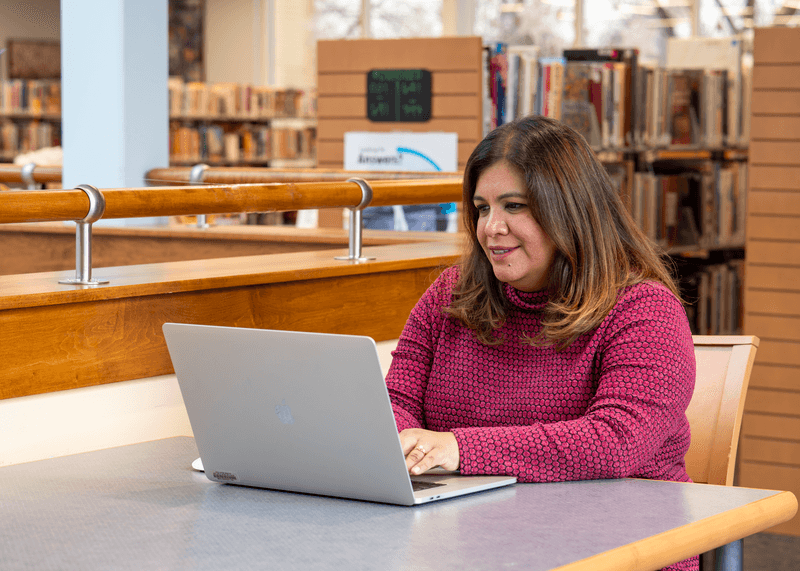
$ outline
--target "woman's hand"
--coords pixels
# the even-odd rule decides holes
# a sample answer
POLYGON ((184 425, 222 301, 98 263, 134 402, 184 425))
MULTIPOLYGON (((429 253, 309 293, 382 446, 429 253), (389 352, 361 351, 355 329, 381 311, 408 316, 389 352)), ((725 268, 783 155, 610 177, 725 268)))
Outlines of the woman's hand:
POLYGON ((459 452, 457 440, 452 432, 438 432, 421 429, 406 429, 399 433, 401 443, 406 460, 406 465, 411 475, 418 475, 438 465, 447 470, 459 470, 459 452))

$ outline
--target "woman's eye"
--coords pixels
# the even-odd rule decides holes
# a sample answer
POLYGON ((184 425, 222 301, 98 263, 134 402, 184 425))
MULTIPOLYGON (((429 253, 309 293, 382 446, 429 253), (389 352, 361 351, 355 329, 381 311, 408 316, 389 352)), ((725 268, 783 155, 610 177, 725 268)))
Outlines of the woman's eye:
POLYGON ((475 207, 479 214, 487 213, 489 209, 488 205, 475 205, 475 207))
POLYGON ((521 203, 508 203, 506 206, 507 209, 513 211, 517 211, 525 208, 528 205, 521 203))

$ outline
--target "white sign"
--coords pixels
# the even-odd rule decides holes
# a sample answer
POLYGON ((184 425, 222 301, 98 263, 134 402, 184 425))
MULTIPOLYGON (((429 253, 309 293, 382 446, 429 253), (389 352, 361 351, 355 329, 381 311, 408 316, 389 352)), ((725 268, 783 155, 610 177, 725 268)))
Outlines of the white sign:
POLYGON ((397 132, 347 132, 344 138, 344 170, 369 171, 432 171, 453 172, 457 171, 457 163, 458 137, 456 133, 435 132, 431 133, 397 132))

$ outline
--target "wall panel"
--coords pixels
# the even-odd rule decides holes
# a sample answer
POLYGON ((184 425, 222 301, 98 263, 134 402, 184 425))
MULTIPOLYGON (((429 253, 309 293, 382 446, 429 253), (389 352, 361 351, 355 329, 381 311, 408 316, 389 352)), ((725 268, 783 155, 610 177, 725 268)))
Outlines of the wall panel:
MULTIPOLYGON (((800 495, 800 28, 760 28, 755 30, 748 201, 745 288, 745 333, 761 337, 745 407, 739 461, 739 484, 745 486, 788 490, 800 495)), ((777 527, 771 531, 800 536, 800 516, 777 527)))
POLYGON ((344 153, 344 134, 349 131, 387 132, 392 131, 421 132, 454 132, 458 134, 458 167, 462 170, 469 155, 483 135, 482 72, 482 40, 478 37, 449 37, 445 38, 381 40, 327 40, 318 42, 318 165, 327 168, 342 168, 344 153), (432 108, 430 121, 418 123, 396 123, 372 122, 366 118, 366 74, 373 69, 428 69, 431 73, 432 108))

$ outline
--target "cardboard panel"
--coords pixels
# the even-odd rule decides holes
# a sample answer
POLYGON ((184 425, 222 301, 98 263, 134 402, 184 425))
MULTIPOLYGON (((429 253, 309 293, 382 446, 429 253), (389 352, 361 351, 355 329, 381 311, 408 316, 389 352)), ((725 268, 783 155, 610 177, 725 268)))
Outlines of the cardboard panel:
POLYGON ((783 216, 769 215, 770 216, 751 214, 748 220, 747 230, 747 234, 750 239, 768 239, 800 241, 800 213, 793 216, 789 213, 783 216))
MULTIPOLYGON (((761 339, 757 357, 757 362, 764 364, 770 363, 796 366, 800 366, 800 342, 794 341, 786 341, 771 339, 761 339)), ((799 427, 797 433, 800 434, 800 415, 795 419, 799 427)))
POLYGON ((800 265, 800 243, 782 243, 775 241, 768 242, 748 239, 747 246, 747 259, 753 261, 764 264, 783 264, 800 265))
MULTIPOLYGON (((800 141, 752 141, 750 147, 750 161, 754 164, 789 165, 800 166, 800 141)), ((797 99, 793 106, 797 109, 800 109, 800 90, 797 93, 797 99)))
POLYGON ((479 121, 475 119, 436 119, 423 123, 399 123, 384 124, 372 122, 365 118, 360 120, 352 119, 340 119, 320 120, 318 124, 318 141, 343 141, 345 133, 351 131, 365 131, 374 132, 397 131, 420 132, 457 132, 459 142, 472 141, 474 147, 482 137, 479 121))
POLYGON ((769 437, 784 439, 797 439, 797 435, 800 435, 800 417, 779 416, 752 412, 746 412, 743 419, 742 426, 742 435, 748 436, 769 437))
MULTIPOLYGON (((750 192, 747 198, 750 216, 757 215, 800 215, 800 188, 797 192, 789 191, 768 191, 755 189, 750 192)), ((748 220, 749 224, 753 220, 748 220)))
POLYGON ((750 387, 759 387, 800 391, 800 367, 780 365, 759 364, 757 360, 753 367, 750 380, 750 387))
MULTIPOLYGON (((758 335, 755 331, 750 331, 750 318, 756 314, 779 315, 800 315, 800 294, 794 292, 777 289, 772 291, 753 289, 748 278, 745 294, 745 304, 744 327, 746 334, 758 335)), ((782 282, 772 283, 773 288, 783 286, 782 282)), ((761 350, 759 349, 759 358, 756 362, 761 362, 761 350)), ((754 269, 750 268, 748 274, 756 273, 754 269)), ((800 288, 795 284, 796 291, 800 288)))
POLYGON ((318 72, 321 74, 333 71, 348 72, 366 71, 377 68, 394 69, 427 69, 433 72, 443 70, 453 70, 472 71, 480 69, 481 61, 482 39, 477 36, 464 36, 466 37, 393 39, 322 40, 318 42, 317 51, 318 72))
POLYGON ((761 90, 754 87, 751 103, 751 114, 789 115, 794 114, 800 106, 800 91, 777 91, 761 90))
MULTIPOLYGON (((786 391, 768 390, 756 387, 750 387, 747 394, 745 406, 745 411, 779 415, 798 415, 800 412, 800 392, 786 391)), ((795 437, 800 445, 800 432, 795 437)), ((800 465, 800 455, 797 459, 797 464, 800 465)))
POLYGON ((752 117, 751 121, 750 134, 751 142, 762 140, 774 140, 778 139, 783 140, 796 141, 800 140, 800 116, 774 116, 757 115, 752 117))
POLYGON ((774 463, 800 466, 800 440, 794 441, 786 441, 774 440, 763 438, 747 437, 742 439, 739 450, 739 456, 742 461, 753 461, 774 463))
POLYGON ((778 27, 770 28, 756 28, 754 35, 754 62, 755 66, 774 63, 787 63, 800 64, 800 28, 778 27))
MULTIPOLYGON (((747 318, 747 324, 748 334, 755 335, 762 339, 780 339, 790 341, 800 341, 800 315, 795 316, 775 315, 769 315, 750 313, 747 318)), ((800 406, 797 411, 800 415, 800 406)))
POLYGON ((774 65, 765 64, 755 66, 753 70, 753 84, 756 85, 761 89, 800 89, 800 65, 774 65))
MULTIPOLYGON (((738 484, 743 487, 747 487, 791 491, 796 497, 800 497, 800 468, 791 466, 784 466, 764 464, 751 462, 742 462, 740 465, 739 480, 738 484)), ((796 515, 793 519, 766 530, 770 533, 787 534, 800 536, 800 515, 796 515)))
POLYGON ((780 166, 758 165, 750 164, 749 184, 751 189, 756 189, 775 190, 779 189, 792 190, 800 190, 800 166, 780 166))

